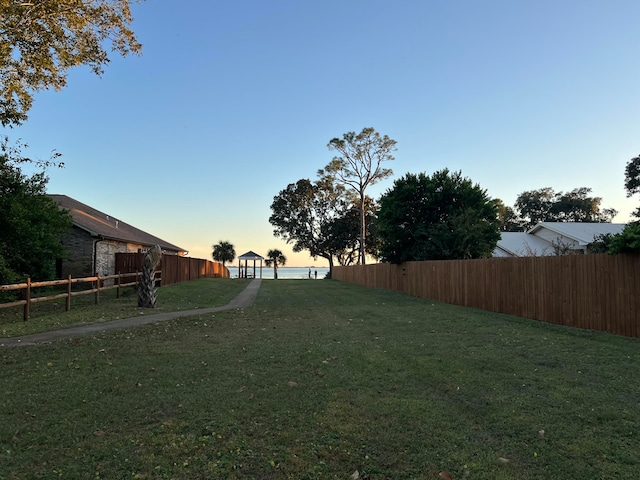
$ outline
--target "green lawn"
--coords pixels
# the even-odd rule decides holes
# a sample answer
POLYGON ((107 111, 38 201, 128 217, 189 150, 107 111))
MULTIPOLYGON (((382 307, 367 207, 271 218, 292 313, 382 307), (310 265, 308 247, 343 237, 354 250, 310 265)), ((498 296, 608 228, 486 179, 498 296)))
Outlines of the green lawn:
MULTIPOLYGON (((133 287, 123 288, 118 299, 116 289, 100 292, 99 303, 95 305, 95 295, 91 294, 73 297, 70 312, 65 311, 66 298, 33 304, 29 321, 23 321, 23 307, 15 307, 7 309, 0 309, 0 337, 9 337, 42 332, 73 326, 165 312, 220 306, 225 304, 241 291, 250 281, 245 279, 207 279, 209 280, 186 282, 158 289, 158 298, 157 309, 137 308, 137 294, 133 287)), ((45 297, 61 293, 50 289, 33 296, 45 297)))
MULTIPOLYGON (((199 316, 35 347, 3 348, 0 375, 0 478, 201 479, 209 478, 350 479, 357 470, 361 479, 439 479, 439 472, 446 471, 455 479, 637 479, 640 471, 640 344, 638 340, 564 328, 331 281, 266 280, 253 307, 199 316)), ((164 295, 189 296, 185 285, 165 287, 164 295)))

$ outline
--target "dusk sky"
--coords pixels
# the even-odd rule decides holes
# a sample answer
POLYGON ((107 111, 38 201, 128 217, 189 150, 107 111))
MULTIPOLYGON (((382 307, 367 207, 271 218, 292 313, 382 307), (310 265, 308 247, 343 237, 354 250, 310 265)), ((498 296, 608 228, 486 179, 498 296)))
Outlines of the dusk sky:
POLYGON ((62 153, 66 168, 49 171, 48 192, 67 195, 188 250, 191 257, 211 258, 211 246, 221 240, 231 241, 238 255, 251 250, 263 255, 275 247, 285 252, 289 266, 327 266, 325 259, 311 260, 306 252, 294 254, 284 241, 275 237, 268 221, 273 197, 290 183, 315 176, 334 156, 326 147, 331 138, 370 126, 398 141, 392 176, 369 191, 375 199, 405 173, 433 172, 446 167, 461 173, 510 206, 522 191, 550 187, 559 192, 590 186, 593 195, 603 198, 602 206, 620 211, 614 222, 627 222, 640 199, 626 197, 623 172, 627 162, 640 153, 640 2, 636 0, 457 0, 251 0, 222 2, 214 0, 151 0, 135 5, 133 28, 143 46, 142 56, 114 57, 100 78, 85 67, 72 70, 65 90, 36 93, 28 121, 21 127, 2 131, 31 145, 23 154, 46 159, 52 150, 62 153))

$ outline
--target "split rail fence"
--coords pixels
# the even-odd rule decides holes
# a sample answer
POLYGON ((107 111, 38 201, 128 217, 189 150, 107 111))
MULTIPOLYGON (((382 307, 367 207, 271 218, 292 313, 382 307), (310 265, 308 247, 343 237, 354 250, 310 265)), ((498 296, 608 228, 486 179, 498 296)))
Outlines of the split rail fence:
POLYGON ((452 304, 523 317, 556 324, 640 338, 640 255, 621 255, 590 254, 584 255, 466 260, 408 262, 401 265, 379 264, 333 268, 332 278, 368 287, 400 291, 408 294, 452 304))
MULTIPOLYGON (((72 297, 90 294, 95 294, 95 304, 99 303, 100 292, 117 288, 117 295, 119 299, 122 287, 135 286, 142 271, 143 253, 116 253, 116 270, 118 274, 106 276, 97 276, 81 278, 72 278, 70 274, 67 279, 33 282, 28 277, 25 283, 6 285, 0 285, 0 291, 24 291, 20 300, 0 304, 0 309, 23 306, 23 319, 28 321, 30 314, 30 308, 32 304, 66 298, 66 311, 70 310, 72 297), (47 296, 33 297, 33 289, 45 287, 61 287, 66 285, 66 292, 47 296), (72 286, 78 284, 87 284, 91 284, 89 288, 73 291, 72 286), (126 281, 122 284, 122 278, 131 280, 132 276, 134 281, 126 281)), ((163 255, 159 268, 155 273, 156 285, 166 285, 203 278, 230 278, 229 270, 220 263, 206 260, 172 255, 163 255)))
POLYGON ((117 297, 120 297, 122 288, 136 285, 138 281, 138 273, 132 273, 113 275, 101 277, 99 276, 80 278, 72 278, 70 274, 67 279, 47 281, 32 282, 30 278, 27 278, 26 282, 22 283, 7 285, 0 285, 0 291, 24 291, 23 299, 12 302, 0 304, 0 309, 14 307, 23 306, 23 320, 28 321, 30 314, 30 308, 32 304, 64 298, 66 299, 65 307, 68 312, 71 308, 71 298, 77 296, 91 294, 95 294, 95 304, 99 303, 100 292, 113 289, 117 289, 117 297), (66 285, 66 292, 47 296, 37 297, 33 297, 33 289, 45 287, 60 287, 66 285), (91 283, 90 288, 74 291, 72 291, 72 286, 76 284, 82 284, 91 283), (122 283, 123 278, 129 279, 134 276, 133 281, 122 283), (103 282, 113 280, 113 284, 105 286, 103 282))

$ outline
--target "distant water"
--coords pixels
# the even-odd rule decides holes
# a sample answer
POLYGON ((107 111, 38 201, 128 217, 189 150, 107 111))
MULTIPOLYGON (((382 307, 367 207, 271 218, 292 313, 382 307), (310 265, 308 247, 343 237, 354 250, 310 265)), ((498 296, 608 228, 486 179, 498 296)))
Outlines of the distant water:
MULTIPOLYGON (((311 279, 315 279, 315 273, 317 270, 317 279, 324 279, 326 274, 330 271, 328 267, 278 267, 278 279, 309 279, 309 269, 311 269, 311 279)), ((274 277, 273 267, 265 267, 263 264, 262 273, 262 279, 273 279, 274 277)), ((229 269, 231 278, 238 278, 238 267, 227 266, 229 269)), ((257 265, 255 274, 256 278, 260 278, 260 270, 259 265, 257 265)), ((253 265, 249 265, 248 270, 248 275, 253 275, 253 265)))

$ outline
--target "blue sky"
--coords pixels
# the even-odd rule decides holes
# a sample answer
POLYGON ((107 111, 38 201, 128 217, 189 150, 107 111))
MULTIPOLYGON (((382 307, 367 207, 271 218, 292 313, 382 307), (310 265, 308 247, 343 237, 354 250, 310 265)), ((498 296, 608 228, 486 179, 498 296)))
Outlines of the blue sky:
POLYGON ((640 152, 640 54, 640 1, 552 0, 457 1, 427 0, 278 0, 210 1, 149 0, 135 6, 133 27, 144 47, 141 57, 114 58, 99 78, 83 67, 70 72, 67 89, 36 93, 29 120, 21 127, 3 132, 29 144, 28 155, 47 159, 53 148, 62 154, 67 168, 50 171, 49 193, 66 194, 190 251, 190 256, 209 259, 212 245, 223 239, 235 244, 237 255, 251 249, 264 255, 271 247, 283 250, 290 266, 327 265, 323 259, 313 260, 273 236, 268 220, 273 197, 290 183, 314 176, 333 156, 326 146, 331 138, 370 126, 398 141, 393 177, 373 187, 370 192, 376 198, 405 173, 433 172, 446 167, 458 171, 510 206, 522 191, 549 187, 561 192, 584 186, 620 212, 614 222, 626 222, 640 199, 625 197, 624 166, 640 152))

